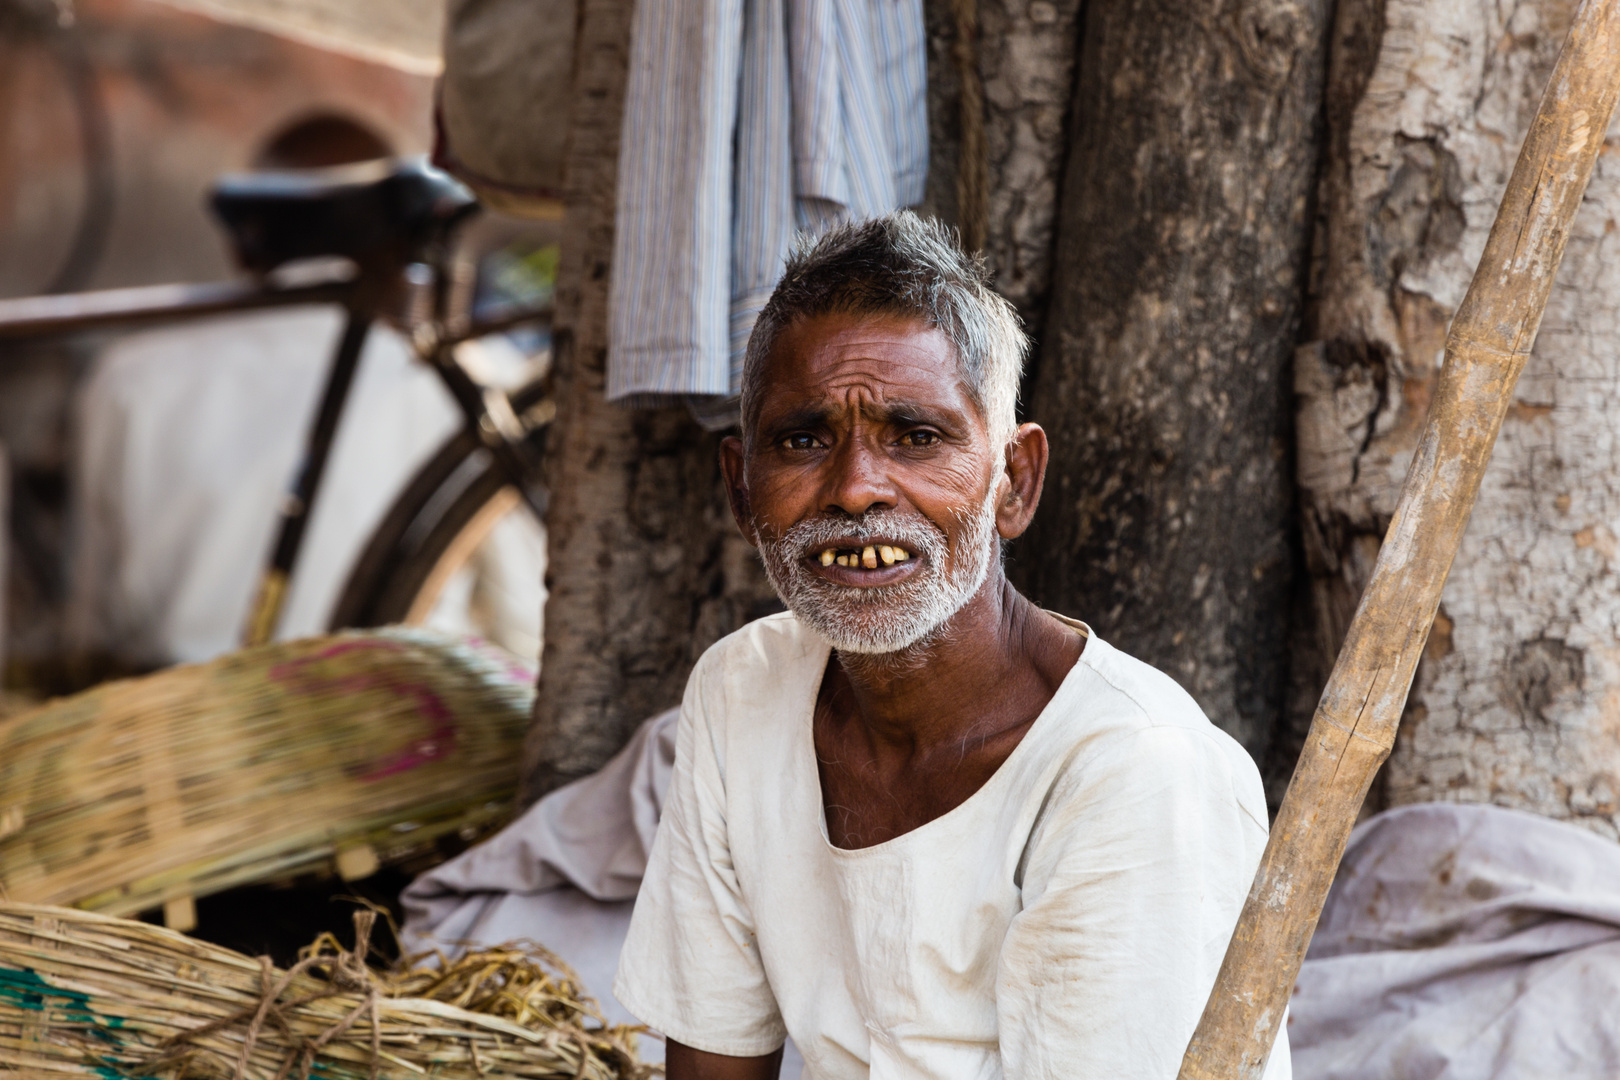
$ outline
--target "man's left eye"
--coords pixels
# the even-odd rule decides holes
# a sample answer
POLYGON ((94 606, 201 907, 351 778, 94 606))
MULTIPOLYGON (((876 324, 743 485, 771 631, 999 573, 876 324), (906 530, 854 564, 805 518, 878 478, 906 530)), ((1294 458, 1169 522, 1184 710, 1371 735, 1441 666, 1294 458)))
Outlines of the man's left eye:
POLYGON ((924 430, 913 430, 902 436, 900 441, 903 446, 916 448, 933 446, 940 441, 939 435, 935 432, 924 430))

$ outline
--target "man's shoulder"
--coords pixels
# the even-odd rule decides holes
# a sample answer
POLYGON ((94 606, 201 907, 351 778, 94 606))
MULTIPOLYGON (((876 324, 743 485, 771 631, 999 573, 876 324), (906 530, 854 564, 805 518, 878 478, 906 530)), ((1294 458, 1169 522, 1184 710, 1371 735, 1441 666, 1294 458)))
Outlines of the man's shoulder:
POLYGON ((826 665, 828 646, 787 612, 753 621, 712 645, 702 654, 687 683, 681 714, 679 739, 689 740, 692 748, 707 747, 701 756, 711 757, 723 775, 783 768, 784 756, 793 753, 794 740, 784 737, 799 719, 808 722, 809 710, 826 665))
POLYGON ((1243 809, 1265 826, 1265 808, 1259 770, 1245 749, 1210 719, 1192 696, 1167 674, 1092 635, 1078 664, 1080 682, 1068 697, 1069 706, 1051 736, 1064 744, 1067 779, 1083 784, 1100 771, 1126 782, 1135 773, 1147 781, 1167 769, 1225 776, 1243 809))
POLYGON ((716 642, 705 650, 694 669, 694 677, 712 677, 717 674, 763 674, 779 669, 784 665, 812 662, 818 656, 824 661, 828 647, 788 610, 754 620, 716 642))
POLYGON ((1093 679, 1091 694, 1106 699, 1118 714, 1122 730, 1134 731, 1152 728, 1173 728, 1200 733, 1217 730, 1199 705, 1185 689, 1168 674, 1104 641, 1093 633, 1079 662, 1086 666, 1093 679))
POLYGON ((779 701, 782 693, 811 678, 818 681, 827 661, 828 645, 807 628, 788 611, 755 620, 716 642, 702 654, 689 680, 688 699, 695 693, 712 707, 762 705, 779 701))

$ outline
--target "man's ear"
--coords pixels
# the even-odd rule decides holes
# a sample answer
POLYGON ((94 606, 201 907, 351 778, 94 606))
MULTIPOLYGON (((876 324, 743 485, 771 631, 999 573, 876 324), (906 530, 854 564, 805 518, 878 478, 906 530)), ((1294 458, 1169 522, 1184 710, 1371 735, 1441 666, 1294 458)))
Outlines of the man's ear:
POLYGON ((998 533, 1004 539, 1012 539, 1022 535, 1032 521, 1044 484, 1044 476, 1049 456, 1049 445, 1044 431, 1038 424, 1026 423, 1019 427, 1013 439, 1005 448, 1005 476, 1008 483, 1006 491, 998 501, 996 511, 998 533))
POLYGON ((720 463, 733 516, 742 535, 753 546, 759 546, 752 527, 752 514, 746 486, 744 444, 740 438, 731 435, 723 440, 720 446, 720 463))

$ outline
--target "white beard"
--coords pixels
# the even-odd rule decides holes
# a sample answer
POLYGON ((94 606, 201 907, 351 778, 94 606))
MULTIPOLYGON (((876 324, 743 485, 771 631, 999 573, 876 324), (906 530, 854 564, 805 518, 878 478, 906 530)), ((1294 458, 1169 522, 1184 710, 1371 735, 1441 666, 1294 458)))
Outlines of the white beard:
POLYGON ((767 576, 784 604, 804 623, 842 653, 877 655, 896 653, 916 645, 940 631, 981 587, 1000 548, 996 527, 996 485, 993 481, 980 507, 954 511, 964 525, 960 549, 952 559, 946 535, 921 515, 890 510, 869 511, 856 517, 817 517, 798 522, 779 538, 769 538, 755 527, 767 576), (883 536, 901 543, 919 562, 918 571, 891 585, 861 587, 837 585, 815 574, 804 562, 837 540, 852 537, 859 541, 883 536))

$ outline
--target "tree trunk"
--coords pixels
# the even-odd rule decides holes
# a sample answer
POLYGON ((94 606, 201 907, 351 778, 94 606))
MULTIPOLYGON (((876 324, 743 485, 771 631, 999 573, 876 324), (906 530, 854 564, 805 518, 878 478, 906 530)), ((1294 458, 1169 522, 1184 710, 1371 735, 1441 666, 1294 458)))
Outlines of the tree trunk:
POLYGON ((633 411, 604 400, 607 317, 618 155, 633 0, 582 0, 575 66, 575 92, 567 164, 567 213, 554 333, 556 418, 548 442, 549 509, 546 630, 539 693, 525 751, 524 802, 602 765, 646 718, 679 702, 690 667, 705 648, 772 604, 762 569, 730 520, 718 471, 718 436, 703 431, 681 406, 633 411))
MULTIPOLYGON (((1298 354, 1298 463, 1317 656, 1332 657, 1361 592, 1421 429, 1447 325, 1466 288, 1517 153, 1572 16, 1575 0, 1503 7, 1424 0, 1342 0, 1329 97, 1332 152, 1323 183, 1322 267, 1312 339, 1298 354)), ((1607 413, 1620 370, 1612 344, 1620 301, 1620 273, 1606 249, 1620 213, 1620 170, 1606 152, 1598 161, 1532 356, 1502 430, 1408 703, 1399 739, 1373 799, 1380 805, 1440 799, 1490 802, 1585 824, 1611 837, 1620 836, 1620 740, 1616 734, 1620 663, 1614 628, 1619 616, 1620 447, 1609 436, 1607 413)))
POLYGON ((1053 455, 1043 504, 1030 536, 1012 547, 1012 572, 1038 602, 1090 621, 1102 636, 1175 677, 1216 722, 1261 758, 1283 709, 1287 676, 1289 607, 1295 579, 1289 367, 1299 325, 1311 236, 1329 0, 1266 0, 1189 5, 1160 0, 1094 0, 1086 8, 1058 231, 1054 290, 1042 353, 1028 393, 1028 412, 1052 435, 1053 455))
MULTIPOLYGON (((984 167, 987 177, 985 258, 995 275, 996 289, 1014 304, 1030 330, 1040 333, 1051 285, 1053 239, 1077 44, 1080 0, 968 0, 977 15, 978 39, 970 54, 983 86, 984 167)), ((957 21, 953 10, 962 0, 924 0, 929 36, 930 171, 924 210, 954 225, 963 222, 957 195, 959 175, 976 166, 961 159, 963 121, 957 21)))

